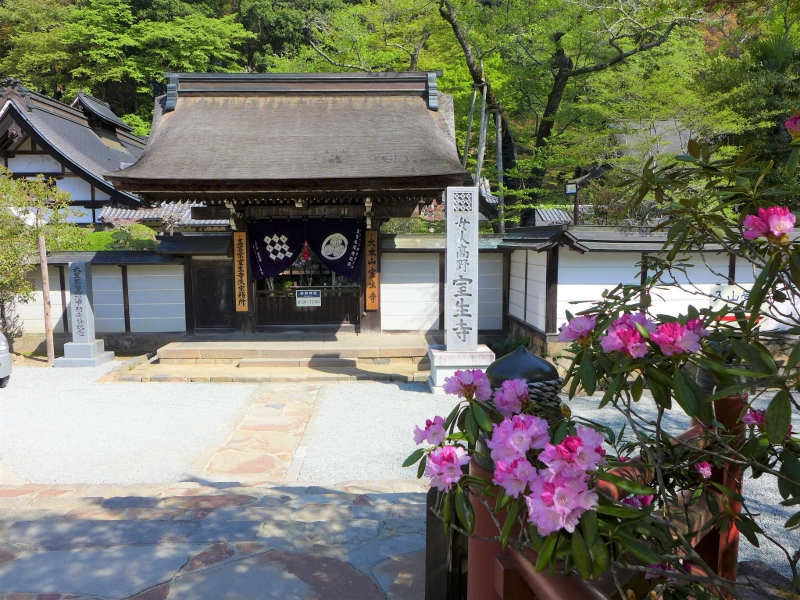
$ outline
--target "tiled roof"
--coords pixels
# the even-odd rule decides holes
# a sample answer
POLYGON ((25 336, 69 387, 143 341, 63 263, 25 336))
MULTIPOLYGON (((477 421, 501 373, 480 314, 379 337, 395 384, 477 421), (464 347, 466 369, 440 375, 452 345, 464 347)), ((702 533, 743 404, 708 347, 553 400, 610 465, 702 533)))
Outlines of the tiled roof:
POLYGON ((83 111, 26 89, 18 81, 9 80, 0 91, 0 120, 13 119, 40 145, 52 153, 54 157, 71 170, 86 177, 111 196, 130 205, 138 204, 138 199, 130 194, 117 191, 111 183, 104 178, 104 174, 120 169, 123 165, 135 162, 142 152, 145 140, 122 130, 111 131, 107 129, 100 133, 91 127, 88 117, 83 111))
POLYGON ((191 208, 199 205, 197 203, 189 202, 163 202, 158 205, 146 208, 142 207, 133 209, 114 207, 107 207, 102 210, 99 216, 99 221, 108 223, 119 221, 132 221, 144 223, 151 222, 171 222, 174 226, 183 227, 211 226, 216 227, 229 225, 229 219, 193 219, 191 208))
POLYGON ((124 189, 156 195, 171 190, 192 190, 201 196, 221 187, 252 195, 326 189, 367 191, 402 185, 411 190, 461 184, 468 175, 459 162, 451 119, 452 103, 433 88, 428 73, 393 73, 329 74, 182 74, 174 77, 171 91, 157 102, 153 129, 145 151, 137 164, 108 176, 124 189))
POLYGON ((109 104, 84 92, 79 91, 71 106, 75 108, 82 108, 84 112, 89 114, 105 122, 114 128, 129 132, 131 131, 131 127, 121 120, 111 109, 109 104))

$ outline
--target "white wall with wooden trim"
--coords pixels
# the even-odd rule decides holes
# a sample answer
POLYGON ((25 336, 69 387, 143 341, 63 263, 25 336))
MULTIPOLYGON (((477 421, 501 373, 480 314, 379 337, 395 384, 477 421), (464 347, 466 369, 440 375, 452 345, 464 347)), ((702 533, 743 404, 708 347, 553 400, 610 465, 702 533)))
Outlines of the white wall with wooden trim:
POLYGON ((546 300, 546 287, 547 253, 528 250, 514 250, 511 255, 509 294, 509 314, 514 317, 544 332, 545 326, 546 300))
POLYGON ((499 253, 479 252, 479 307, 478 324, 479 330, 502 330, 503 316, 503 256, 499 253))
POLYGON ((440 328, 439 315, 440 311, 439 296, 439 253, 394 253, 384 252, 381 257, 381 281, 380 286, 381 308, 381 329, 385 331, 399 330, 404 331, 423 331, 436 330, 440 328))
POLYGON ((654 287, 650 290, 651 302, 651 313, 677 316, 686 314, 690 305, 698 309, 709 307, 714 287, 727 283, 729 264, 729 258, 727 254, 717 253, 706 253, 693 256, 691 260, 692 266, 686 268, 685 272, 676 271, 666 274, 664 278, 670 285, 654 287))
POLYGON ((129 265, 128 270, 128 288, 131 330, 133 333, 154 332, 178 332, 186 330, 185 314, 184 271, 182 265, 129 265))
MULTIPOLYGON (((39 265, 26 276, 31 283, 33 292, 30 302, 18 302, 15 307, 25 333, 41 333, 45 332, 42 286, 39 265)), ((54 331, 63 332, 64 328, 62 299, 59 268, 51 266, 49 270, 49 277, 51 312, 54 331)), ((67 291, 67 304, 70 295, 67 291)))
POLYGON ((43 173, 47 174, 62 173, 62 167, 61 163, 50 155, 45 153, 38 153, 36 154, 18 154, 7 159, 7 166, 11 172, 29 175, 43 173))
POLYGON ((580 253, 562 246, 559 253, 558 294, 556 306, 556 328, 566 321, 566 310, 574 314, 588 307, 593 303, 601 299, 603 291, 621 284, 640 285, 639 267, 636 263, 640 262, 641 254, 626 252, 594 252, 580 253))
POLYGON ((92 285, 93 299, 92 304, 95 317, 95 332, 114 333, 120 333, 125 332, 123 288, 122 284, 121 267, 114 265, 93 265, 92 270, 92 285))
MULTIPOLYGON (((128 265, 128 289, 131 333, 150 333, 183 332, 186 328, 183 265, 128 265)), ((97 334, 125 332, 122 267, 114 265, 92 265, 93 307, 97 334)), ((40 278, 37 271, 29 276, 35 289, 32 302, 17 304, 17 313, 21 319, 24 333, 43 333, 45 329, 40 278)), ((55 333, 64 333, 62 297, 59 270, 58 266, 49 266, 51 310, 55 333)), ((67 282, 63 295, 68 306, 70 295, 67 282)))

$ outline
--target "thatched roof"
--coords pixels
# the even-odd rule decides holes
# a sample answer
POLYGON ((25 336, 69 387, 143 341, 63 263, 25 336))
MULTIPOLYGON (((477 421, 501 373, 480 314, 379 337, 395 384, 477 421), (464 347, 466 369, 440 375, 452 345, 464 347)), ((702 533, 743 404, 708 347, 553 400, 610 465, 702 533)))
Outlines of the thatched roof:
POLYGON ((169 94, 157 100, 153 129, 145 151, 137 164, 109 176, 118 187, 152 198, 176 198, 208 200, 309 196, 330 193, 368 196, 386 194, 439 195, 447 185, 462 185, 468 175, 460 163, 455 144, 451 100, 435 90, 435 75, 426 73, 381 73, 329 74, 184 74, 172 76, 169 94))

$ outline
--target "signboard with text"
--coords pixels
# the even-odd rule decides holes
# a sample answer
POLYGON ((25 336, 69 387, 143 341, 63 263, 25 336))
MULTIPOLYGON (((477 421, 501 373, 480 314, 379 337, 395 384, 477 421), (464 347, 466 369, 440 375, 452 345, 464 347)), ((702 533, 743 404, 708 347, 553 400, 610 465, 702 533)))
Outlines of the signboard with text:
POLYGON ((295 294, 296 296, 296 307, 321 307, 321 290, 317 289, 311 289, 307 290, 296 290, 295 294))
POLYGON ((445 305, 445 345, 447 351, 473 351, 477 349, 478 327, 478 187, 448 187, 446 199, 447 227, 445 305))
POLYGON ((233 236, 234 274, 234 284, 236 312, 247 312, 249 309, 249 280, 247 233, 243 231, 234 231, 233 236))
POLYGON ((378 234, 378 230, 366 230, 366 280, 365 309, 368 311, 377 311, 380 307, 380 276, 379 265, 378 234))

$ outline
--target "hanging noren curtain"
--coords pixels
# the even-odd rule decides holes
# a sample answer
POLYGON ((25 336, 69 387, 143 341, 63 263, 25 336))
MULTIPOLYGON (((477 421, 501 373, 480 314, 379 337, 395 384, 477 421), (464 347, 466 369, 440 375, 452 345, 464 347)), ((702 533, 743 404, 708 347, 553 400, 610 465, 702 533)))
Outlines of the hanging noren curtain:
POLYGON ((251 221, 248 225, 248 237, 250 249, 252 278, 261 280, 278 275, 292 265, 307 240, 310 248, 329 269, 336 274, 356 281, 360 278, 364 244, 365 224, 363 220, 351 219, 315 219, 303 220, 281 219, 251 221))

